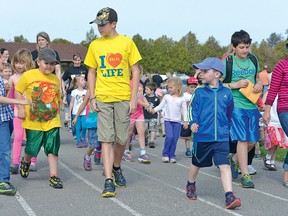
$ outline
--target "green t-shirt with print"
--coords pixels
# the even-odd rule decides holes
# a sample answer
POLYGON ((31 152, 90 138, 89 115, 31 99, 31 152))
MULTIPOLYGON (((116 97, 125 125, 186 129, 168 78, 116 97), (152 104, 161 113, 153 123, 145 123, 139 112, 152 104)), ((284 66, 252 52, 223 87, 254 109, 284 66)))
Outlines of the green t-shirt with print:
MULTIPOLYGON (((255 83, 255 73, 258 73, 259 73, 260 69, 259 62, 258 65, 258 71, 256 72, 256 68, 252 61, 247 57, 247 58, 243 60, 239 59, 234 56, 233 56, 232 77, 231 83, 236 82, 242 79, 246 79, 250 80, 254 85, 255 83)), ((232 91, 234 102, 234 106, 240 108, 250 110, 248 109, 253 109, 257 108, 257 105, 252 103, 252 102, 245 97, 239 90, 240 89, 232 89, 232 91)), ((223 62, 224 66, 225 71, 226 69, 226 58, 223 62)), ((224 74, 227 74, 227 70, 226 73, 224 74)))

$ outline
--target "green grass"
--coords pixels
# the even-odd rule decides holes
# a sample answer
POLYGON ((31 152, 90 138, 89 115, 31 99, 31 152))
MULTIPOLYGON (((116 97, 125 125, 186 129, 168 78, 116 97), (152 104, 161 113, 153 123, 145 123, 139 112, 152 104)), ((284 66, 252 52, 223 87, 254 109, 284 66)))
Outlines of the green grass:
MULTIPOLYGON (((283 162, 286 156, 287 149, 285 149, 277 148, 276 156, 275 160, 278 161, 283 162)), ((261 157, 264 158, 266 156, 267 152, 267 151, 263 145, 261 148, 260 146, 261 152, 261 157)))

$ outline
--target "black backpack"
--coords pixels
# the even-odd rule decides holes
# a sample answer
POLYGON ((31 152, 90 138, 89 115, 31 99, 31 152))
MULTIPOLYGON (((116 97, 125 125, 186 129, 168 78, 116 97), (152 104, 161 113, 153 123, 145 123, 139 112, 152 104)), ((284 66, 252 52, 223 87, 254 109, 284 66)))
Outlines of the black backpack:
MULTIPOLYGON (((224 80, 223 79, 223 83, 231 83, 232 77, 233 58, 233 55, 229 55, 226 59, 226 76, 224 80)), ((256 69, 255 78, 255 82, 256 80, 257 73, 258 69, 258 64, 257 59, 254 54, 249 53, 248 56, 248 57, 252 62, 254 65, 256 69)))

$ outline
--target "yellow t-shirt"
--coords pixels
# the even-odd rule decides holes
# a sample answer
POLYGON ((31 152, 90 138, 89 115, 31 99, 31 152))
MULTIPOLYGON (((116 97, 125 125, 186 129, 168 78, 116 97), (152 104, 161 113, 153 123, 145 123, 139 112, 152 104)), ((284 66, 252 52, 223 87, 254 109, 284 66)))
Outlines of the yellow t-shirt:
POLYGON ((57 127, 61 127, 60 115, 59 110, 59 101, 61 101, 60 88, 60 84, 59 80, 55 74, 44 75, 39 69, 33 69, 28 71, 23 74, 15 87, 15 89, 21 93, 25 92, 26 98, 32 101, 33 105, 31 106, 25 106, 26 116, 22 123, 22 127, 28 129, 42 131, 47 131, 53 128, 57 127))
POLYGON ((121 101, 130 100, 131 95, 130 82, 130 66, 132 66, 142 59, 140 54, 133 40, 126 36, 120 35, 112 38, 107 38, 101 37, 95 40, 90 44, 84 63, 89 67, 96 69, 97 77, 96 86, 95 91, 96 99, 102 102, 117 102, 121 101))

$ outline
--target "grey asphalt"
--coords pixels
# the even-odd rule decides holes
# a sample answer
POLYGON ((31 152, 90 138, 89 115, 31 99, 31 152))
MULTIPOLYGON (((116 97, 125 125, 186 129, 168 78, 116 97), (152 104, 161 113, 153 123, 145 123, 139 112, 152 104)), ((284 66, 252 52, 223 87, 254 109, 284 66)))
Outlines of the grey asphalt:
MULTIPOLYGON (((67 215, 71 216, 106 215, 138 215, 162 215, 166 216, 179 215, 277 215, 288 215, 288 189, 281 185, 283 173, 282 164, 277 163, 278 172, 264 170, 263 161, 254 159, 253 164, 258 173, 253 176, 256 189, 244 189, 239 186, 240 179, 233 180, 233 185, 236 196, 241 199, 242 205, 238 210, 225 210, 224 195, 220 179, 219 170, 215 167, 202 169, 198 175, 197 184, 198 201, 190 201, 185 199, 185 185, 187 181, 188 170, 191 159, 184 157, 184 141, 179 139, 177 149, 177 164, 165 164, 161 162, 161 152, 163 148, 164 138, 160 137, 156 139, 156 149, 146 149, 152 161, 150 165, 141 164, 137 162, 127 162, 123 161, 122 166, 127 182, 127 189, 117 189, 116 198, 101 198, 104 181, 102 174, 102 166, 93 165, 93 171, 84 171, 83 166, 83 157, 86 149, 77 149, 71 134, 66 128, 61 128, 61 147, 59 155, 59 176, 63 182, 65 189, 59 190, 51 188, 48 183, 49 173, 48 162, 42 150, 39 155, 37 166, 38 172, 31 172, 28 178, 24 179, 19 175, 11 175, 11 183, 17 187, 18 191, 15 197, 0 196, 0 216, 12 215, 47 216, 61 216, 67 215)), ((132 153, 136 159, 139 155, 138 140, 134 140, 132 153)))

